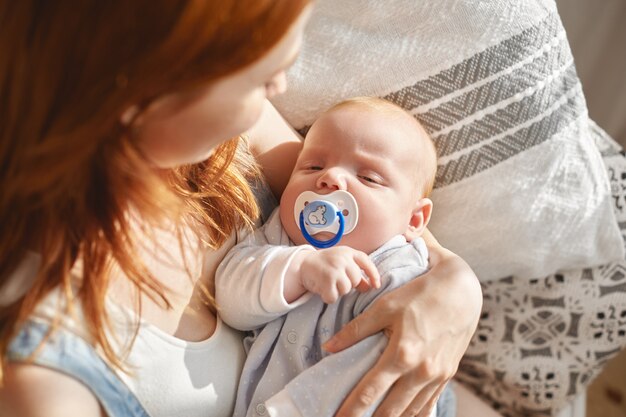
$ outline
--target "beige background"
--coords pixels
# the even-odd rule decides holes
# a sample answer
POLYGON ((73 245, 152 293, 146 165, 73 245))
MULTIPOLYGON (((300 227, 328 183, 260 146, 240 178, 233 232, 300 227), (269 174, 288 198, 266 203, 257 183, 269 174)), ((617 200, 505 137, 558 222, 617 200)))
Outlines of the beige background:
POLYGON ((578 74, 581 79, 591 118, 595 121, 615 139, 626 147, 626 0, 557 0, 557 4, 573 53, 578 74))
MULTIPOLYGON (((626 148, 626 0, 557 0, 557 4, 573 53, 578 74, 581 80, 591 117, 615 139, 626 148)), ((605 370, 593 383, 588 391, 587 408, 587 417, 626 417, 626 352, 623 352, 606 366, 605 370)))

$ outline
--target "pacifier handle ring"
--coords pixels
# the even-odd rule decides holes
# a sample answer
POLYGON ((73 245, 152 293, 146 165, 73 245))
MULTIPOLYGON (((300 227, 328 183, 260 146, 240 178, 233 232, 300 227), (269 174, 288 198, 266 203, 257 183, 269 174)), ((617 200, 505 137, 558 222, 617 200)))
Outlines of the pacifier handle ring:
POLYGON ((309 243, 315 247, 320 248, 329 248, 333 246, 339 242, 343 235, 344 229, 344 217, 341 211, 337 211, 336 213, 339 218, 339 228, 335 236, 330 239, 325 241, 316 239, 307 232, 304 220, 304 210, 300 212, 299 222, 301 230, 305 238, 309 243))

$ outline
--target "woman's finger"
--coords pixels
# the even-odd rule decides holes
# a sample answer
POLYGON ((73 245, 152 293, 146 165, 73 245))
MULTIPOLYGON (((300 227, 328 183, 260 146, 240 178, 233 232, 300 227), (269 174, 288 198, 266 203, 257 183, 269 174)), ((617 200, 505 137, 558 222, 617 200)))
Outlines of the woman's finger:
MULTIPOLYGON (((353 345, 363 339, 386 328, 390 324, 381 320, 380 315, 375 314, 376 308, 371 308, 366 310, 347 324, 322 346, 327 352, 335 353, 353 345)), ((380 305, 382 299, 378 301, 380 305)))
POLYGON ((391 387, 387 393, 383 401, 377 408, 372 417, 397 416, 404 416, 407 409, 413 404, 415 399, 423 397, 422 393, 428 381, 419 381, 413 376, 407 375, 398 379, 391 387))
POLYGON ((446 386, 447 382, 446 383, 437 385, 433 384, 435 387, 435 391, 433 395, 427 401, 425 405, 418 403, 419 398, 415 398, 407 410, 403 417, 429 417, 443 391, 446 386))
POLYGON ((351 392, 345 400, 335 415, 337 417, 361 417, 373 406, 378 403, 387 390, 391 387, 398 377, 398 373, 389 371, 390 367, 383 359, 384 353, 376 364, 361 380, 351 392))

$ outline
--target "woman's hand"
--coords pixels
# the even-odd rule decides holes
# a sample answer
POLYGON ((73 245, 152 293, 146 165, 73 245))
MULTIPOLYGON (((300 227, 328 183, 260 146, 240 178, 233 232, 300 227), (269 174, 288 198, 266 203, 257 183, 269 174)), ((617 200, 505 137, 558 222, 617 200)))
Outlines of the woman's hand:
POLYGON ((337 417, 354 417, 361 416, 384 396, 373 417, 404 416, 428 416, 445 385, 454 375, 477 325, 482 305, 482 293, 476 276, 462 259, 439 245, 428 231, 424 237, 429 247, 431 270, 408 284, 383 296, 367 310, 349 323, 323 346, 332 353, 343 350, 366 337, 383 330, 389 339, 388 345, 376 364, 363 378, 352 391, 336 414, 337 417))

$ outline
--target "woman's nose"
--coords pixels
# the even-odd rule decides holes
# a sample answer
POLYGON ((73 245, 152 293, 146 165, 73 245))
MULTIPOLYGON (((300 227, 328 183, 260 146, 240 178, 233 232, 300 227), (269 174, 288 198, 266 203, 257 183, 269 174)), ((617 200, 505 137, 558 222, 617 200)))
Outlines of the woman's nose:
POLYGON ((277 76, 276 85, 277 83, 277 89, 276 94, 282 94, 286 91, 287 87, 287 82, 286 73, 285 71, 281 71, 277 76))
POLYGON ((287 82, 286 75, 285 71, 281 71, 281 72, 275 75, 272 79, 270 83, 266 93, 267 97, 270 98, 274 96, 279 95, 285 92, 287 87, 287 82))
POLYGON ((346 179, 344 174, 341 169, 337 168, 331 168, 325 170, 319 177, 316 184, 319 189, 342 190, 346 190, 346 179))

